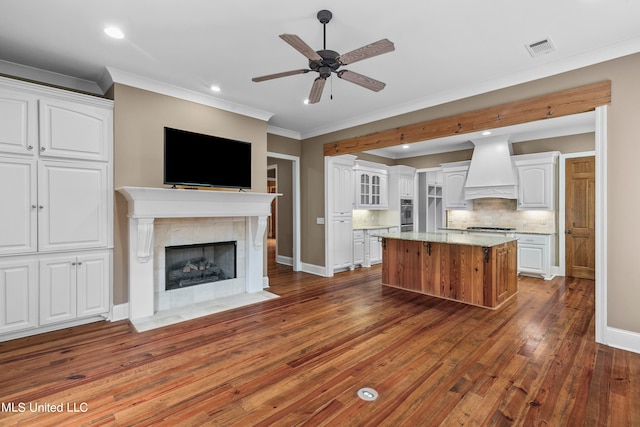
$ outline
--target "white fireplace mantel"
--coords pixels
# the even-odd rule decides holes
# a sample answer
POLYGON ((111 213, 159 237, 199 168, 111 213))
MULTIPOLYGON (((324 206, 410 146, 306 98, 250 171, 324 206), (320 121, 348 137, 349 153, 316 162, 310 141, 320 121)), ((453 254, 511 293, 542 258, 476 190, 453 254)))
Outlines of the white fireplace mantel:
POLYGON ((246 264, 247 292, 257 292, 263 290, 263 262, 264 252, 263 241, 267 223, 267 218, 271 212, 271 203, 278 194, 266 193, 196 190, 137 187, 123 187, 116 189, 128 200, 129 234, 129 310, 131 320, 154 315, 153 250, 153 239, 154 219, 159 218, 246 217, 246 234, 247 260, 246 264))

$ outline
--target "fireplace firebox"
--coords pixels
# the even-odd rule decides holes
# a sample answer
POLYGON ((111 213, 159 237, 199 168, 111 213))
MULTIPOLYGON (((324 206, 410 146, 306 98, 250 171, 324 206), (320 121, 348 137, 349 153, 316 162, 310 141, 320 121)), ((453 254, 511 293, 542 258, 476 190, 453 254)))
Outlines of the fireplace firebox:
POLYGON ((237 277, 236 265, 237 241, 220 242, 174 246, 165 247, 165 264, 166 268, 165 287, 167 291, 196 285, 224 280, 233 279, 237 277))

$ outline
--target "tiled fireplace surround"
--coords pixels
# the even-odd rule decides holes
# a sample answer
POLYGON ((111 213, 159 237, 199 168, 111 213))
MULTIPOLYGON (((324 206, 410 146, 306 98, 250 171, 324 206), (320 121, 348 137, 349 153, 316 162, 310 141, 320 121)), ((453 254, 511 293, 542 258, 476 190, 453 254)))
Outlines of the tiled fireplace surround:
POLYGON ((264 263, 264 235, 272 201, 277 194, 263 193, 132 187, 122 187, 117 190, 127 199, 129 224, 129 318, 133 320, 152 316, 158 311, 243 292, 252 293, 262 291, 267 280, 263 273, 264 263), (210 284, 164 292, 164 246, 198 243, 208 243, 218 241, 238 241, 237 278, 210 284))

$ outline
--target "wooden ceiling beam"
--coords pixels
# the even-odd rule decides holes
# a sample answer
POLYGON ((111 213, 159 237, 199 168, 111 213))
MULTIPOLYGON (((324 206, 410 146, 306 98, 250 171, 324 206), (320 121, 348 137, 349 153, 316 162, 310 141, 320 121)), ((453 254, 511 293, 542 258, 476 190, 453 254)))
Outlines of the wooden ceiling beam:
POLYGON ((606 81, 588 85, 487 108, 387 130, 340 141, 324 144, 324 156, 331 156, 358 152, 423 141, 450 136, 492 129, 552 118, 593 111, 597 107, 611 103, 611 81, 606 81))

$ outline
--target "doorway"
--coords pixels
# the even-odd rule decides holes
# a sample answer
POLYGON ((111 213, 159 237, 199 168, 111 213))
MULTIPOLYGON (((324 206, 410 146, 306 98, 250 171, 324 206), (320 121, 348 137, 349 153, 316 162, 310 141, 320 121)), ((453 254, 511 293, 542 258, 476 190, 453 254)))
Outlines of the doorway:
POLYGON ((567 276, 595 280, 595 184, 596 180, 595 167, 595 156, 587 156, 583 157, 565 158, 565 267, 567 276))

